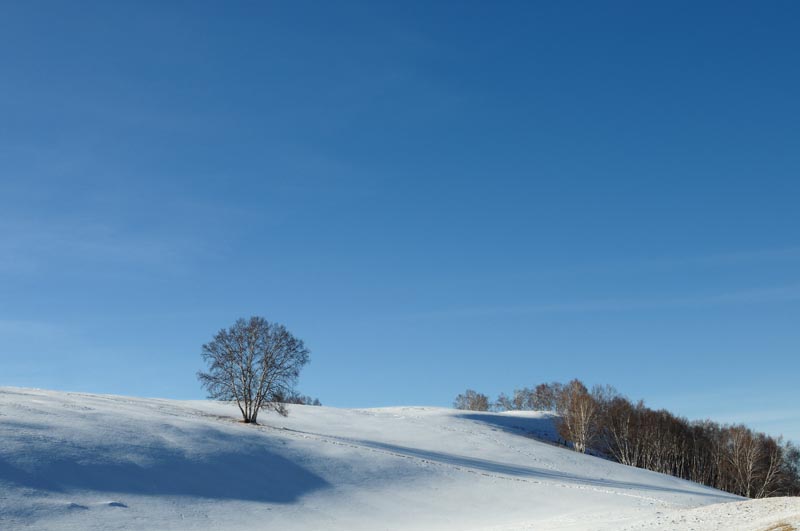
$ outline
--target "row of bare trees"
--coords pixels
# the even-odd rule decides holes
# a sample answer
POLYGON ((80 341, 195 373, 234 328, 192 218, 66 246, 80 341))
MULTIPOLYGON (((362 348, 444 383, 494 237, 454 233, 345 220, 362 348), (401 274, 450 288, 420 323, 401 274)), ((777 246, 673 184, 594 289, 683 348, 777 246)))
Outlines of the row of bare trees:
POLYGON ((502 394, 491 404, 486 396, 471 390, 457 399, 456 407, 463 409, 504 411, 509 410, 543 410, 558 413, 558 434, 576 450, 583 453, 590 451, 628 465, 672 475, 748 497, 764 497, 786 495, 800 495, 800 449, 791 443, 753 430, 743 425, 723 425, 709 420, 691 422, 668 411, 648 409, 642 401, 634 403, 609 386, 595 386, 590 390, 578 379, 565 384, 554 382, 516 390, 511 396, 502 394))
POLYGON ((800 494, 800 453, 795 445, 741 425, 723 425, 709 420, 690 422, 665 410, 654 410, 645 406, 641 401, 634 404, 624 397, 616 395, 602 400, 595 399, 599 411, 593 447, 622 463, 672 475, 748 497, 763 497, 800 494))

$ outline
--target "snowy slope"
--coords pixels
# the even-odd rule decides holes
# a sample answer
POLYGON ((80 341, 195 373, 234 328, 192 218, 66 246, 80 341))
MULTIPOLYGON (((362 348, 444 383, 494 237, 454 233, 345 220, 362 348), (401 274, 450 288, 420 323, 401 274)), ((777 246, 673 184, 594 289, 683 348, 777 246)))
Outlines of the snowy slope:
POLYGON ((740 498, 678 479, 579 454, 529 437, 553 435, 552 419, 546 414, 481 414, 439 408, 411 407, 353 410, 292 405, 289 418, 263 413, 260 427, 238 423, 236 407, 204 401, 185 402, 6 388, 0 388, 0 529, 113 530, 117 529, 200 530, 303 529, 348 530, 410 529, 495 530, 530 529, 653 529, 664 515, 685 515, 685 510, 740 498))

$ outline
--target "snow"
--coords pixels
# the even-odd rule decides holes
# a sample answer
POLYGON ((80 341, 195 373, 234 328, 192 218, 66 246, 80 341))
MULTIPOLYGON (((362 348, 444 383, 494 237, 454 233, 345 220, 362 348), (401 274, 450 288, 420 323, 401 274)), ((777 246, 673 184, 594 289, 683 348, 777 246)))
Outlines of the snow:
POLYGON ((240 424, 235 406, 205 401, 174 401, 0 387, 0 529, 73 530, 258 530, 262 529, 389 530, 498 530, 738 529, 732 522, 756 526, 741 529, 762 529, 800 514, 798 500, 738 503, 741 498, 675 478, 572 452, 549 441, 556 439, 551 415, 543 413, 490 414, 429 407, 350 409, 291 405, 288 419, 262 412, 259 426, 240 424))
POLYGON ((759 500, 750 500, 733 503, 716 504, 689 510, 664 512, 649 520, 625 527, 620 531, 649 530, 692 531, 690 530, 716 531, 758 530, 762 531, 795 531, 800 529, 800 498, 779 497, 759 500))

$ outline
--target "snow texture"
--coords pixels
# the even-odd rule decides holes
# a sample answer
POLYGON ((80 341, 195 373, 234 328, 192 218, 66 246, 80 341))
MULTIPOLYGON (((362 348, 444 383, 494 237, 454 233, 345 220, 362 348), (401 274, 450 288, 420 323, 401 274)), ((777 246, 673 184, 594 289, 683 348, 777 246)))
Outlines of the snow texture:
POLYGON ((205 401, 172 401, 0 387, 0 529, 73 530, 364 530, 512 530, 765 529, 782 523, 800 528, 798 500, 785 498, 754 502, 675 478, 572 452, 551 441, 556 439, 552 417, 545 413, 476 413, 429 407, 401 407, 353 410, 291 405, 289 418, 264 413, 260 426, 241 424, 235 406, 205 401))

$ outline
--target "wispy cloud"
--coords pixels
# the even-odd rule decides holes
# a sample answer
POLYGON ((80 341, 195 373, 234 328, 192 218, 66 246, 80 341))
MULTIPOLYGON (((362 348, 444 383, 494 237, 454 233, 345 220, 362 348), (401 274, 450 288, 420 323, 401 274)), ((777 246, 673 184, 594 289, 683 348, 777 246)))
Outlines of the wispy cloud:
POLYGON ((7 337, 15 336, 18 337, 32 337, 39 338, 56 336, 64 332, 64 328, 53 323, 33 320, 0 319, 0 335, 7 337))
POLYGON ((673 297, 614 299, 593 299, 521 305, 461 307, 415 314, 416 317, 458 317, 511 314, 579 313, 671 309, 744 304, 760 304, 793 301, 800 301, 800 284, 782 286, 762 289, 755 289, 708 295, 673 297))
POLYGON ((747 424, 756 423, 783 423, 789 421, 795 421, 800 425, 800 412, 796 409, 778 409, 768 408, 761 410, 751 410, 739 412, 719 414, 712 417, 719 422, 726 423, 743 423, 747 424))
POLYGON ((800 261, 800 247, 788 246, 783 248, 762 249, 712 254, 701 256, 678 258, 664 258, 642 261, 637 264, 641 266, 666 267, 717 266, 727 266, 763 262, 788 261, 800 261))
POLYGON ((71 263, 123 263, 140 265, 167 266, 176 264, 194 248, 194 241, 185 238, 179 239, 157 234, 127 234, 111 226, 98 223, 63 222, 46 224, 7 221, 0 225, 0 272, 32 271, 55 264, 64 265, 71 263))
POLYGON ((579 263, 564 266, 552 271, 544 271, 540 273, 567 274, 594 274, 603 275, 609 273, 618 274, 622 272, 656 272, 682 270, 704 270, 727 269, 758 264, 775 264, 800 262, 800 246, 788 246, 765 249, 753 249, 692 256, 666 256, 620 261, 592 261, 588 263, 579 263))

